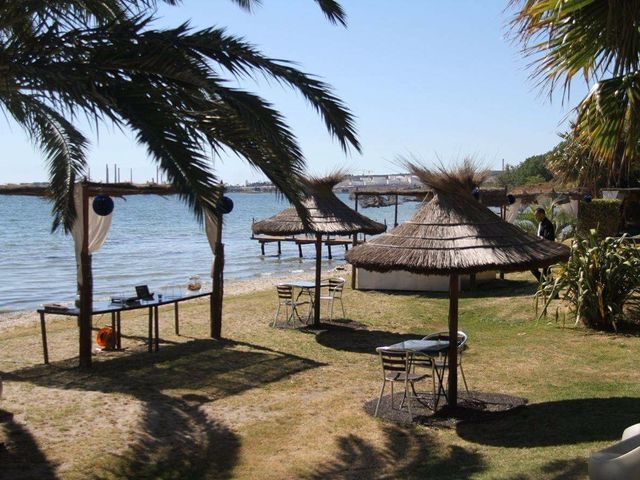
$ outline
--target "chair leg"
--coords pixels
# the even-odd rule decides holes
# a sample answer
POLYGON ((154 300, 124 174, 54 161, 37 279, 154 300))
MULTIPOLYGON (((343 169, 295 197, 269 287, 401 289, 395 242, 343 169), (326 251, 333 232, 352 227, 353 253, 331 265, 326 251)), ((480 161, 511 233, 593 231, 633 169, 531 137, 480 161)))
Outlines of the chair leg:
POLYGON ((459 365, 460 371, 462 376, 466 391, 466 392, 469 396, 470 394, 468 386, 464 372, 462 365, 462 362, 460 362, 459 365))
POLYGON ((330 323, 332 321, 333 311, 333 306, 334 302, 333 300, 329 300, 329 319, 330 323))
POLYGON ((274 327, 277 325, 277 321, 279 314, 281 306, 281 303, 278 303, 278 304, 275 316, 271 326, 274 327))
POLYGON ((346 315, 344 305, 341 297, 339 298, 340 302, 342 311, 342 318, 343 320, 346 319, 346 315))
POLYGON ((378 413, 380 404, 383 397, 384 392, 386 384, 386 378, 383 382, 382 386, 378 400, 375 410, 374 415, 374 417, 376 417, 378 413))
MULTIPOLYGON (((407 404, 410 420, 412 422, 413 418, 411 407, 411 398, 408 391, 409 386, 409 382, 405 379, 405 391, 404 395, 407 400, 407 404)), ((413 388, 413 383, 411 383, 411 384, 413 388)))
POLYGON ((439 399, 439 395, 436 395, 436 382, 438 377, 436 372, 434 363, 432 363, 432 384, 433 400, 434 404, 433 409, 434 414, 436 412, 439 399))
POLYGON ((394 405, 394 383, 396 382, 391 381, 391 409, 393 409, 394 405))

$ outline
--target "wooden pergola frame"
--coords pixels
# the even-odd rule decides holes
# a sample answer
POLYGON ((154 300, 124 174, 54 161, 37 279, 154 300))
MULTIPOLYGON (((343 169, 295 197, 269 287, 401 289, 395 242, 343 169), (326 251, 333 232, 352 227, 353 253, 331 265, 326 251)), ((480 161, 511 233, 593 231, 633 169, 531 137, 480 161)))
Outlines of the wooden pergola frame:
MULTIPOLYGON (((82 273, 82 285, 78 285, 78 292, 80 297, 79 336, 79 365, 86 368, 91 367, 93 290, 92 261, 88 246, 89 212, 89 198, 98 195, 108 195, 116 197, 154 193, 162 195, 162 192, 175 193, 168 188, 156 189, 141 189, 130 184, 98 183, 94 182, 84 181, 79 184, 82 191, 82 211, 77 213, 83 217, 83 231, 80 261, 82 273)), ((212 292, 210 298, 210 338, 221 339, 223 286, 224 248, 222 241, 222 214, 218 212, 216 219, 218 223, 217 236, 214 247, 214 257, 212 279, 212 292)))

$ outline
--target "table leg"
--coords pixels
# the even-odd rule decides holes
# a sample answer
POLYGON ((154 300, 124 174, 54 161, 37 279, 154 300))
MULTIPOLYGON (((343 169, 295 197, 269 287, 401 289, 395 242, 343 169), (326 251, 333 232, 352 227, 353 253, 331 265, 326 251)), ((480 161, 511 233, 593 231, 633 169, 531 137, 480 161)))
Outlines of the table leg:
POLYGON ((149 306, 148 315, 148 351, 150 354, 153 350, 153 308, 149 306))
POLYGON ((49 363, 48 349, 47 340, 45 320, 45 313, 40 311, 40 321, 42 341, 43 349, 44 363, 47 364, 49 363))
POLYGON ((118 350, 122 350, 121 343, 121 312, 119 311, 117 312, 116 313, 116 346, 118 350))
POLYGON ((444 387, 445 380, 444 375, 447 368, 448 356, 445 356, 440 373, 438 373, 438 369, 436 366, 436 373, 438 377, 439 384, 437 394, 439 400, 440 395, 442 395, 448 403, 448 398, 446 390, 444 387))
POLYGON ((306 291, 308 296, 309 296, 309 304, 310 302, 309 314, 307 320, 307 324, 311 323, 314 314, 315 306, 315 302, 314 295, 312 295, 312 291, 311 289, 307 289, 306 291))
POLYGON ((116 312, 111 312, 111 324, 112 332, 114 340, 113 349, 117 348, 117 337, 116 316, 116 312))
POLYGON ((157 352, 159 349, 159 317, 158 306, 154 306, 153 308, 154 312, 154 331, 155 335, 154 350, 157 352))
POLYGON ((174 305, 174 320, 175 330, 175 334, 179 336, 180 335, 179 328, 179 305, 177 301, 174 305))

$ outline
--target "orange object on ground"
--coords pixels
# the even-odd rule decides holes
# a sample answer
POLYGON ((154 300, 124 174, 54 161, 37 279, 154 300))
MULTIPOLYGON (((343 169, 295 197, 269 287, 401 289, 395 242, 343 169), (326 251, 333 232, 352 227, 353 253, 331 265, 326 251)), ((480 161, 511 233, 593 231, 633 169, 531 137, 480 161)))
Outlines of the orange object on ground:
POLYGON ((103 348, 110 349, 115 348, 115 335, 112 327, 108 326, 100 329, 96 337, 96 342, 98 346, 103 348))

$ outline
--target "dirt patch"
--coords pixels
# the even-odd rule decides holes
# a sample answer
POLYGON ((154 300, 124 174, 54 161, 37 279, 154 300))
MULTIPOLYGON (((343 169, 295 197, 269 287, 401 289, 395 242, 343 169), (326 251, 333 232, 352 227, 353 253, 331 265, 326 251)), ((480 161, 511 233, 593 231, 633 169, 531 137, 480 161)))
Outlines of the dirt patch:
MULTIPOLYGON (((453 428, 460 423, 486 421, 498 418, 515 410, 523 407, 528 403, 528 399, 504 394, 472 391, 468 394, 460 395, 457 406, 453 408, 447 405, 445 399, 440 398, 438 403, 436 412, 434 414, 434 396, 430 393, 419 393, 419 399, 411 399, 411 417, 409 414, 406 403, 400 408, 402 401, 402 391, 395 393, 392 407, 391 395, 385 395, 380 402, 378 417, 394 423, 405 424, 419 424, 434 427, 453 428)), ((378 398, 366 402, 363 409, 371 415, 375 413, 378 398)))

